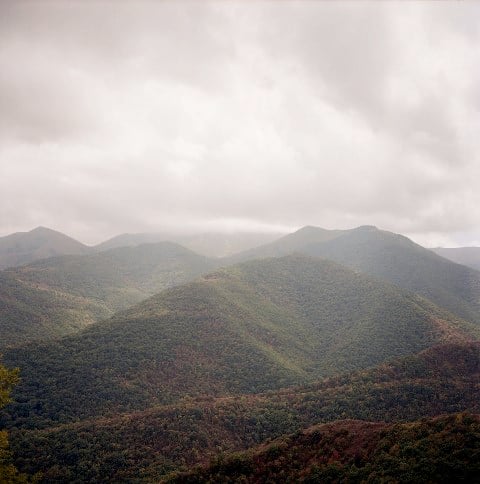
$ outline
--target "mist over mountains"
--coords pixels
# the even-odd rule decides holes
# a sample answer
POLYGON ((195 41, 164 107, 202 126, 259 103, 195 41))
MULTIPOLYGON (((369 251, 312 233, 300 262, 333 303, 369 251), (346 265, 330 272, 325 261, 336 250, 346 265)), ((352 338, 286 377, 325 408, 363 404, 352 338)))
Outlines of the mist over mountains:
POLYGON ((94 246, 87 246, 57 231, 43 227, 38 227, 28 232, 21 232, 2 237, 0 237, 0 269, 28 264, 34 261, 62 255, 80 255, 90 253, 101 252, 115 248, 136 246, 149 243, 170 242, 176 243, 207 257, 223 257, 271 242, 284 234, 274 233, 239 232, 233 233, 174 233, 170 232, 156 233, 121 234, 94 246))
POLYGON ((457 248, 437 248, 431 249, 436 253, 441 256, 459 264, 467 266, 480 271, 480 247, 459 247, 457 248))

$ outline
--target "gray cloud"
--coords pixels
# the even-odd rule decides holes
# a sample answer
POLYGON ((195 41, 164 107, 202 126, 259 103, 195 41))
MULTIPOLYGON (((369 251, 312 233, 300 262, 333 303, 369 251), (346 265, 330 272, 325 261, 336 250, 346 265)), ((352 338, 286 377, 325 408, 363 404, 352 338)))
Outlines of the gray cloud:
POLYGON ((0 235, 42 224, 56 228, 92 243, 119 232, 172 229, 294 229, 304 224, 343 228, 368 223, 408 234, 426 245, 480 243, 479 189, 480 163, 476 141, 480 127, 479 110, 480 60, 478 18, 479 6, 472 3, 319 2, 301 1, 267 2, 4 2, 0 8, 0 235))

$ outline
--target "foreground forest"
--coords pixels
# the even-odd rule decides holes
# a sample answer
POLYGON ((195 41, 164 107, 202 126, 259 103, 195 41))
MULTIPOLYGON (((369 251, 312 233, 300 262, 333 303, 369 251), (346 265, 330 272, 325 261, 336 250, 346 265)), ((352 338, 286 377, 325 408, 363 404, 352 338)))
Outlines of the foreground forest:
POLYGON ((43 259, 0 271, 0 297, 3 364, 20 369, 20 379, 11 392, 12 401, 0 414, 1 425, 8 430, 12 459, 18 470, 44 482, 309 482, 419 482, 430 472, 437 482, 463 478, 473 483, 478 477, 480 377, 480 272, 445 259, 403 237, 371 227, 337 231, 308 227, 266 244, 226 258, 209 258, 167 241, 43 259))
POLYGON ((287 388, 271 392, 233 397, 219 397, 187 398, 175 405, 156 406, 143 411, 117 414, 110 417, 101 417, 39 429, 11 430, 12 447, 19 458, 17 462, 23 470, 33 473, 42 471, 47 482, 69 482, 76 479, 86 482, 96 482, 112 479, 119 482, 140 477, 151 483, 173 471, 201 463, 206 464, 217 455, 247 448, 319 423, 347 419, 360 419, 366 421, 395 422, 413 421, 425 417, 465 411, 480 414, 480 343, 460 343, 435 347, 417 355, 401 359, 375 368, 323 380, 311 385, 287 388))
POLYGON ((264 482, 302 482, 306 483, 333 482, 425 482, 448 483, 456 481, 479 482, 480 464, 478 457, 480 450, 480 415, 457 414, 451 416, 425 420, 408 424, 390 425, 349 420, 311 427, 301 432, 278 439, 267 445, 246 453, 240 453, 217 461, 207 468, 172 477, 167 483, 228 482, 257 483, 264 482))

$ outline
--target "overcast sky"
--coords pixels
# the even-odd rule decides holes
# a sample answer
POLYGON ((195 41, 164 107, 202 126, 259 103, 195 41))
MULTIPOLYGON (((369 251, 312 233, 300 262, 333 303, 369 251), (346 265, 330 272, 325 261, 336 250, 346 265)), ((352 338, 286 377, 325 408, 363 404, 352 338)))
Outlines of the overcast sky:
POLYGON ((249 1, 79 2, 5 1, 0 1, 0 236, 44 225, 64 232, 90 244, 119 233, 172 230, 293 230, 307 224, 330 228, 349 228, 367 223, 405 234, 428 246, 480 245, 480 2, 271 2, 249 1))

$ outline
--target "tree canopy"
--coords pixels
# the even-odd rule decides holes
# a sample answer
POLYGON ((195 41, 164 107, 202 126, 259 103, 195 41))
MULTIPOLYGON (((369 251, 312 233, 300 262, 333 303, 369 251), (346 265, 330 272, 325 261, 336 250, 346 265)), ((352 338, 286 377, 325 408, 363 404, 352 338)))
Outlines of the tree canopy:
MULTIPOLYGON (((25 483, 29 482, 27 478, 24 474, 20 474, 12 463, 12 456, 9 447, 7 432, 4 430, 0 432, 0 482, 7 484, 20 483, 25 483)), ((10 370, 0 364, 0 408, 3 408, 10 400, 10 393, 13 387, 19 380, 18 369, 10 370)))

